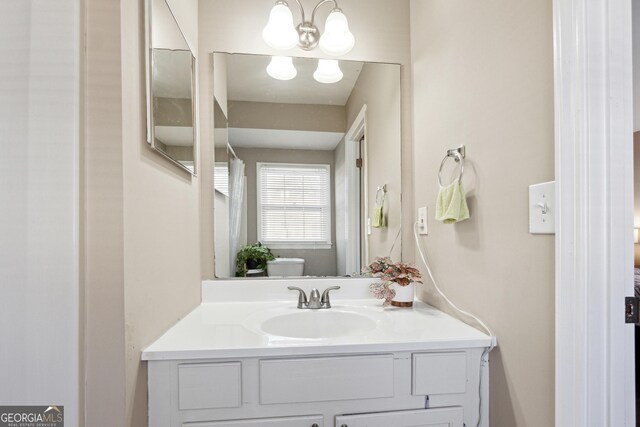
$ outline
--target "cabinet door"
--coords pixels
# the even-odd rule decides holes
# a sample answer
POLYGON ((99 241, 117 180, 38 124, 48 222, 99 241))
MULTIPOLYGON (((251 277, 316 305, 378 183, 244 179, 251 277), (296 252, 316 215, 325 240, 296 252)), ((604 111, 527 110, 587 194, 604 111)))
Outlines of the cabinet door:
POLYGON ((409 411, 403 411, 343 416, 337 416, 335 426, 338 427, 463 427, 463 409, 460 407, 432 409, 409 411))
POLYGON ((183 424, 183 427, 323 427, 323 416, 319 415, 314 416, 288 417, 252 419, 239 420, 221 421, 203 422, 187 423, 183 424))

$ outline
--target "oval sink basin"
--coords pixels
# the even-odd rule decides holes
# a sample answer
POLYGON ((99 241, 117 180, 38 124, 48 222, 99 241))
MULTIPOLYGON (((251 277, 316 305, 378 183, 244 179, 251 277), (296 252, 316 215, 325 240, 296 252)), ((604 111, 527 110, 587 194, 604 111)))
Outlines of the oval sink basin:
POLYGON ((351 312, 339 311, 330 309, 328 310, 307 310, 275 316, 265 320, 261 326, 262 331, 271 335, 294 338, 306 338, 310 339, 327 338, 331 338, 349 335, 359 334, 370 331, 376 327, 376 322, 370 318, 361 314, 351 312))

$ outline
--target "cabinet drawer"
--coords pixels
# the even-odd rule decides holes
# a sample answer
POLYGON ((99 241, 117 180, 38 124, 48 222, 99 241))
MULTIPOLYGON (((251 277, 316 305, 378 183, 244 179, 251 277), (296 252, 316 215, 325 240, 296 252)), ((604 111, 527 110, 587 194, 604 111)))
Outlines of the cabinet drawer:
POLYGON ((464 393, 466 391, 467 377, 467 360, 465 352, 448 352, 446 353, 429 353, 413 354, 413 395, 420 395, 464 393))
POLYGON ((452 407, 450 408, 390 412, 341 416, 336 417, 336 426, 359 427, 463 427, 463 409, 460 407, 452 407))
POLYGON ((188 423, 183 424, 183 427, 259 427, 263 426, 268 427, 323 427, 323 416, 319 415, 315 416, 289 417, 272 418, 252 419, 243 420, 223 421, 188 423))
POLYGON ((294 359, 260 360, 260 404, 296 403, 375 398, 394 397, 394 361, 392 353, 382 355, 333 357, 294 359))
POLYGON ((230 363, 186 364, 178 365, 179 406, 179 410, 227 408, 241 407, 241 365, 238 361, 230 363))

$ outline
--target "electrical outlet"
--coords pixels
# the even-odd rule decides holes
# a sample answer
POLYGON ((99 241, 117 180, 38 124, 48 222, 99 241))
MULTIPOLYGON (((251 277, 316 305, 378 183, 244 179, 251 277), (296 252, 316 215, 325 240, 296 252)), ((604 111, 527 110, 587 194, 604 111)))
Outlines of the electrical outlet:
POLYGON ((427 212, 427 207, 422 207, 418 209, 418 220, 419 224, 418 227, 418 231, 420 235, 427 235, 428 233, 427 212))

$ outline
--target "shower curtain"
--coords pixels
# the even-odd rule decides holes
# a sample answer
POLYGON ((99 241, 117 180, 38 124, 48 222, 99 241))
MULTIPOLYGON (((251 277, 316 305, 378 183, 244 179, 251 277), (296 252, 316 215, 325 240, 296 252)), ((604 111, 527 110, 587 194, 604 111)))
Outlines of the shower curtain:
POLYGON ((231 263, 230 270, 234 276, 236 271, 236 258, 240 244, 240 240, 242 220, 242 212, 244 196, 245 166, 244 162, 236 157, 230 160, 229 173, 229 197, 230 201, 229 212, 229 231, 230 261, 231 263))

